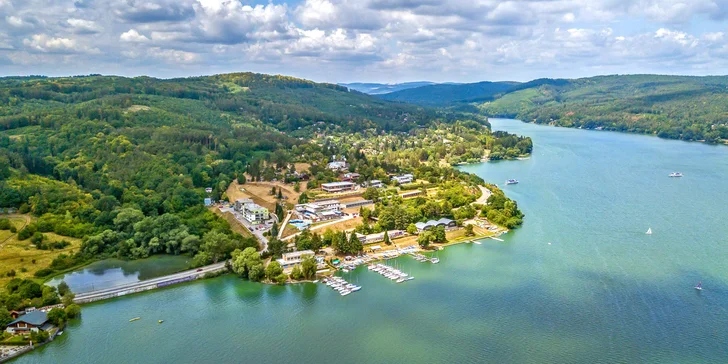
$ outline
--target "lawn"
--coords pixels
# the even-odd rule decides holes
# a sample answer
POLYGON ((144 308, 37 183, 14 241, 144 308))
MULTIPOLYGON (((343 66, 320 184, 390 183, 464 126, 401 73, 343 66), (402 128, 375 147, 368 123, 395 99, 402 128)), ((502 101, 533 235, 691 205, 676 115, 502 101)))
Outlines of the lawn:
MULTIPOLYGON (((7 277, 7 273, 13 269, 16 273, 16 277, 25 278, 33 278, 36 271, 48 267, 53 259, 62 253, 71 254, 79 250, 82 240, 73 238, 61 236, 53 233, 44 233, 47 242, 54 242, 64 240, 68 241, 71 245, 63 249, 57 250, 42 250, 36 249, 29 239, 22 241, 17 240, 17 234, 10 234, 0 241, 5 241, 0 246, 0 287, 4 287, 7 282, 14 277, 7 277)), ((12 221, 18 227, 22 227, 26 220, 31 218, 30 217, 22 215, 12 221)), ((9 231, 2 231, 1 233, 9 233, 9 231)))

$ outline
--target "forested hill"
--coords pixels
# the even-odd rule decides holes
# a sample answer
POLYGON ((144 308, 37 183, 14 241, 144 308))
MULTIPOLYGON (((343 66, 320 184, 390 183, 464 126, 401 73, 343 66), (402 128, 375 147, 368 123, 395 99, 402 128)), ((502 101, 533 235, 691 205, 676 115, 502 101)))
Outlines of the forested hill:
MULTIPOLYGON (((319 169, 311 172, 313 183, 336 150, 310 141, 315 137, 352 134, 362 130, 369 135, 383 135, 426 130, 454 122, 454 115, 418 106, 394 103, 331 84, 320 84, 294 78, 245 73, 165 80, 146 77, 130 78, 106 76, 92 76, 63 78, 13 77, 0 79, 0 208, 14 208, 35 218, 34 222, 17 234, 19 238, 42 242, 44 233, 54 232, 59 235, 84 239, 81 248, 72 256, 63 256, 35 274, 43 276, 85 260, 111 256, 138 258, 160 253, 191 255, 196 266, 227 258, 234 249, 257 246, 257 241, 234 233, 227 222, 203 207, 204 197, 220 199, 233 179, 244 181, 244 172, 257 179, 282 179, 292 172, 287 167, 295 162, 311 163, 319 169)), ((488 142, 505 153, 520 154, 519 146, 530 149, 521 139, 489 135, 488 142)), ((485 140, 484 118, 466 122, 485 140)))
POLYGON ((372 83, 341 83, 340 85, 344 86, 357 91, 372 95, 384 94, 418 87, 435 84, 433 82, 421 81, 415 81, 417 82, 396 83, 392 84, 372 83))
POLYGON ((517 82, 478 82, 480 83, 456 84, 440 84, 418 87, 390 93, 379 95, 379 97, 386 100, 397 101, 429 106, 450 106, 454 104, 460 103, 491 100, 497 95, 501 94, 510 90, 519 85, 517 82))
POLYGON ((485 115, 512 117, 531 122, 550 123, 561 126, 652 134, 665 138, 689 140, 704 140, 710 142, 720 142, 728 138, 728 77, 700 77, 645 75, 615 75, 569 80, 550 80, 531 85, 524 84, 492 101, 479 104, 479 108, 485 115))

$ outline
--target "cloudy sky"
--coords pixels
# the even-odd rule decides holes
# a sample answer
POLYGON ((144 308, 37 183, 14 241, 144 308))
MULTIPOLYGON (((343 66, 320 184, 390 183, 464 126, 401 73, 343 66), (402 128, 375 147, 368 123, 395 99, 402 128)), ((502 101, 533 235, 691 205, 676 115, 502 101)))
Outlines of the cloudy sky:
POLYGON ((288 0, 257 1, 223 0, 0 0, 0 75, 65 75, 94 73, 170 77, 245 71, 286 74, 326 82, 370 81, 375 82, 436 81, 525 80, 541 77, 579 77, 613 73, 728 74, 728 19, 728 0, 288 0))

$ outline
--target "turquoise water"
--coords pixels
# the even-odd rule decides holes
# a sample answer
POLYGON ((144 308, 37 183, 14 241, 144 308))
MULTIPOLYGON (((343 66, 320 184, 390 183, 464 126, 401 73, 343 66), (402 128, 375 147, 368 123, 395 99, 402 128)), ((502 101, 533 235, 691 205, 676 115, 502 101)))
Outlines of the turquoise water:
POLYGON ((109 259, 93 263, 78 270, 53 278, 48 284, 56 286, 62 281, 66 282, 75 294, 88 292, 162 276, 184 270, 189 266, 189 257, 182 256, 160 255, 144 259, 129 261, 114 259, 109 259))
POLYGON ((399 285, 362 268, 345 276, 363 286, 363 290, 343 298, 325 286, 311 284, 276 287, 245 282, 230 276, 187 284, 85 306, 82 319, 72 322, 65 335, 16 362, 92 363, 241 362, 271 363, 290 362, 315 363, 347 362, 404 363, 728 363, 728 209, 725 202, 728 195, 728 148, 624 134, 554 128, 504 120, 492 120, 494 128, 532 136, 536 147, 530 160, 469 165, 462 168, 500 185, 508 178, 520 179, 519 185, 502 186, 508 195, 516 199, 527 217, 523 228, 503 236, 505 243, 487 239, 482 245, 458 245, 439 253, 441 264, 423 264, 406 257, 392 261, 417 279, 399 285), (683 171, 684 178, 667 178, 671 171, 683 171), (692 288, 700 280, 705 288, 701 293, 692 288), (138 315, 142 320, 131 323, 127 320, 138 315), (649 227, 655 234, 644 235, 649 227))

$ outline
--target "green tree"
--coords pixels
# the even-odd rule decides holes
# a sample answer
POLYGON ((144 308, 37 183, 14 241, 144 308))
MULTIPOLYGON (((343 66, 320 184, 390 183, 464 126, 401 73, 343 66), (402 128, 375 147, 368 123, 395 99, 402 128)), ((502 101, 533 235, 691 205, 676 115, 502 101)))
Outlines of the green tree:
POLYGON ((302 192, 299 197, 298 202, 300 204, 308 203, 309 202, 309 198, 306 192, 302 192))
POLYGON ((420 246, 424 248, 428 248, 432 239, 432 233, 428 231, 424 231, 419 234, 417 241, 420 246))
POLYGON ((300 192, 300 184, 297 180, 294 185, 294 190, 296 193, 300 192))
POLYGON ((468 236, 473 236, 475 235, 473 225, 471 224, 467 224, 464 229, 465 231, 465 235, 468 236))
POLYGON ((65 281, 61 281, 57 286, 58 292, 61 296, 64 296, 71 291, 68 285, 65 281))
POLYGON ((445 227, 439 226, 437 227, 436 227, 432 236, 432 242, 441 243, 447 243, 445 227))
POLYGON ((51 323, 59 327, 63 326, 67 319, 67 317, 66 313, 63 309, 59 308, 53 308, 47 313, 47 317, 50 323, 51 323))
POLYGON ((203 236, 201 249, 209 254, 215 263, 224 258, 225 258, 232 248, 232 242, 228 235, 218 231, 210 231, 203 236))
POLYGON ((65 308, 65 312, 68 319, 73 319, 79 317, 81 313, 81 309, 79 305, 75 304, 70 304, 65 308))
POLYGON ((5 328, 9 323, 13 321, 13 319, 8 310, 5 306, 0 306, 0 327, 5 328))
POLYGON ((317 269, 317 265, 316 261, 314 257, 309 256, 302 261, 301 265, 301 269, 302 275, 305 279, 309 279, 309 280, 315 277, 316 271, 317 269))
POLYGON ((281 266, 277 261, 273 260, 268 265, 265 269, 265 275, 268 280, 281 284, 286 281, 279 281, 282 273, 283 275, 283 270, 281 266))
POLYGON ((415 224, 411 223, 407 226, 406 230, 407 232, 408 233, 412 235, 417 234, 418 230, 415 224))
POLYGON ((292 269, 290 277, 295 280, 299 280, 303 279, 303 274, 300 265, 295 265, 292 269))
POLYGON ((384 234, 384 242, 386 245, 390 245, 393 243, 390 240, 390 238, 388 233, 385 229, 384 234))

